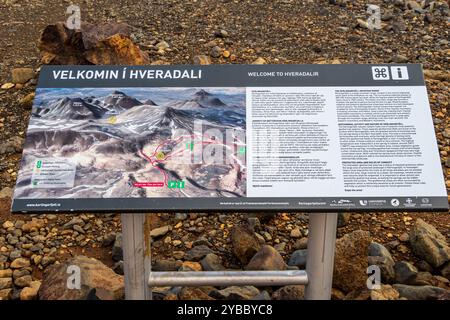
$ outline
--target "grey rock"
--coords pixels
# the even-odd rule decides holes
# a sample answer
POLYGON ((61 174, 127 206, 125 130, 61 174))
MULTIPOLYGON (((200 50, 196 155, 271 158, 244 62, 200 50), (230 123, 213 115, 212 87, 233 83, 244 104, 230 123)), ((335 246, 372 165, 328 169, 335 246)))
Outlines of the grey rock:
POLYGON ((398 54, 392 57, 392 61, 396 63, 405 63, 409 61, 409 58, 403 55, 398 54))
POLYGON ((261 224, 258 218, 256 217, 249 217, 247 220, 249 229, 254 232, 257 231, 261 229, 261 224))
POLYGON ((207 240, 207 239, 203 237, 200 237, 193 242, 193 246, 204 245, 208 246, 209 247, 213 245, 207 240))
POLYGON ((371 242, 371 243, 369 246, 369 256, 374 256, 383 257, 385 258, 394 264, 394 261, 389 251, 383 245, 376 242, 371 242))
POLYGON ((116 239, 116 233, 112 232, 103 237, 102 242, 102 246, 105 247, 111 246, 115 241, 116 239))
POLYGON ((449 262, 445 265, 444 265, 440 271, 442 275, 446 278, 450 280, 450 262, 449 262))
POLYGON ((69 228, 75 225, 82 225, 80 226, 84 225, 84 221, 81 218, 75 217, 73 218, 62 227, 67 228, 69 228))
POLYGON ((124 275, 124 266, 123 261, 119 261, 115 263, 113 267, 114 272, 120 275, 124 275))
POLYGON ((410 233, 410 244, 414 253, 429 263, 434 267, 439 267, 450 260, 450 248, 447 243, 446 238, 434 227, 421 219, 417 219, 416 223, 410 233))
POLYGON ((418 269, 418 270, 422 271, 431 272, 429 273, 433 272, 434 269, 429 263, 424 260, 420 260, 415 264, 418 269))
POLYGON ((250 300, 262 300, 266 301, 271 300, 271 297, 269 293, 265 290, 262 291, 257 295, 250 300))
POLYGON ((215 58, 219 58, 220 57, 222 53, 222 49, 220 47, 216 46, 214 46, 211 50, 210 55, 215 58))
POLYGON ((122 238, 122 233, 118 233, 115 238, 114 244, 112 248, 112 259, 115 261, 119 261, 123 260, 122 238))
POLYGON ((214 290, 210 292, 210 296, 217 299, 238 300, 249 300, 257 296, 260 292, 256 287, 252 286, 232 286, 221 290, 214 290))
POLYGON ((200 262, 201 265, 204 271, 220 271, 225 270, 225 268, 222 264, 220 257, 215 254, 211 253, 205 256, 200 262))
POLYGON ((411 263, 405 261, 401 261, 396 263, 394 267, 395 271, 395 278, 397 283, 404 284, 409 284, 414 280, 418 273, 418 272, 417 268, 412 265, 411 263))
POLYGON ((217 37, 221 38, 225 38, 229 36, 228 32, 226 30, 220 29, 222 30, 217 30, 214 32, 214 36, 217 37))
POLYGON ((22 255, 21 256, 21 251, 19 250, 13 250, 15 251, 11 251, 10 256, 9 256, 11 260, 13 260, 21 257, 22 255))
POLYGON ((247 270, 286 270, 286 264, 281 256, 273 247, 268 245, 264 245, 253 257, 250 261, 246 267, 247 270))
POLYGON ((156 260, 154 264, 152 266, 152 270, 157 271, 176 271, 181 267, 182 263, 181 261, 167 260, 156 260))
POLYGON ((163 236, 168 233, 169 229, 169 226, 161 226, 163 227, 156 228, 150 231, 150 236, 153 238, 157 238, 163 236))
POLYGON ((207 255, 211 253, 214 253, 213 250, 208 247, 204 245, 198 245, 200 246, 196 246, 189 250, 186 254, 185 259, 189 261, 199 261, 205 257, 207 255))
POLYGON ((394 262, 385 257, 377 256, 370 256, 369 255, 368 260, 369 265, 375 265, 379 267, 380 269, 381 275, 381 279, 382 283, 389 284, 390 284, 394 283, 395 279, 395 275, 394 262))
POLYGON ((175 220, 182 221, 187 219, 187 214, 185 213, 175 213, 175 220))
POLYGON ((304 269, 306 267, 307 255, 307 250, 305 249, 300 249, 302 250, 297 250, 293 252, 288 262, 288 265, 291 266, 296 266, 300 268, 300 269, 304 269))
POLYGON ((394 284, 393 287, 399 292, 400 296, 408 299, 409 300, 433 300, 438 299, 441 295, 446 294, 448 290, 441 288, 433 286, 415 286, 400 284, 394 284))

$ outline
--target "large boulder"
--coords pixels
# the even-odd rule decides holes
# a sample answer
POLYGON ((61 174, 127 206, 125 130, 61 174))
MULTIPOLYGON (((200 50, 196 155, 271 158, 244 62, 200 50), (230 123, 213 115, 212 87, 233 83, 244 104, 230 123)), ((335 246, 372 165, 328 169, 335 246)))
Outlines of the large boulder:
POLYGON ((62 21, 52 25, 48 25, 43 31, 39 42, 38 47, 41 52, 43 62, 47 64, 108 64, 131 65, 141 65, 148 64, 150 60, 147 53, 141 50, 137 45, 132 42, 129 28, 126 24, 108 22, 96 24, 92 24, 82 21, 80 30, 75 30, 69 29, 62 21))
POLYGON ((83 300, 87 299, 90 292, 94 289, 98 298, 107 300, 122 299, 124 296, 124 281, 123 276, 117 274, 111 269, 98 260, 84 256, 77 256, 59 264, 55 264, 48 268, 45 273, 39 291, 39 298, 42 300, 83 300), (81 289, 68 289, 67 284, 68 277, 74 274, 67 274, 67 272, 69 266, 77 266, 80 268, 81 284, 81 289))
POLYGON ((369 232, 360 230, 344 235, 344 236, 336 241, 336 246, 333 277, 333 286, 341 290, 346 293, 366 286, 368 261, 367 253, 371 240, 369 232))
POLYGON ((239 260, 244 265, 248 263, 253 256, 257 253, 260 248, 260 244, 254 233, 248 229, 240 226, 234 226, 230 233, 232 248, 234 254, 239 260))
POLYGON ((250 261, 246 267, 247 270, 268 270, 266 271, 275 270, 286 270, 286 265, 283 259, 276 249, 268 245, 264 245, 253 257, 250 261))
POLYGON ((421 219, 417 219, 416 223, 410 234, 410 242, 413 252, 418 256, 422 258, 436 268, 441 266, 450 260, 450 248, 447 243, 446 238, 434 227, 421 219))

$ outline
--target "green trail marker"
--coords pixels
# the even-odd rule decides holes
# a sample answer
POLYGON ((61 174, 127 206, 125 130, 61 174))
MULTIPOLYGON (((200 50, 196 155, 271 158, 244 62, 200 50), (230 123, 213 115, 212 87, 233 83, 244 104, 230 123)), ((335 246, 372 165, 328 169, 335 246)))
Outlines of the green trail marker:
POLYGON ((168 188, 174 189, 175 188, 180 189, 184 189, 185 185, 185 181, 181 180, 179 181, 174 180, 172 181, 168 181, 168 188))
POLYGON ((186 149, 192 151, 193 151, 194 147, 194 143, 192 142, 190 143, 186 143, 186 149))
POLYGON ((240 147, 238 152, 241 154, 245 154, 246 150, 246 147, 244 146, 242 147, 240 147))
POLYGON ((42 160, 38 160, 36 164, 36 168, 38 168, 38 169, 42 167, 42 160))

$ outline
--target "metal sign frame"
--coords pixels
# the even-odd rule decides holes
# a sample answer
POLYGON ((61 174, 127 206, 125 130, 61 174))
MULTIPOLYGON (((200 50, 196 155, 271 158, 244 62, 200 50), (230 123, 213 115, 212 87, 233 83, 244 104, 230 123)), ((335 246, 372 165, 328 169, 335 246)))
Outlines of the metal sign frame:
POLYGON ((151 239, 149 235, 150 226, 147 214, 121 214, 122 226, 123 256, 125 280, 125 296, 127 300, 152 300, 152 294, 151 287, 160 286, 202 286, 206 285, 217 286, 246 285, 263 286, 306 285, 305 300, 329 300, 331 296, 337 224, 337 213, 309 213, 309 230, 307 250, 307 261, 306 270, 270 271, 240 271, 160 272, 151 271, 151 239))

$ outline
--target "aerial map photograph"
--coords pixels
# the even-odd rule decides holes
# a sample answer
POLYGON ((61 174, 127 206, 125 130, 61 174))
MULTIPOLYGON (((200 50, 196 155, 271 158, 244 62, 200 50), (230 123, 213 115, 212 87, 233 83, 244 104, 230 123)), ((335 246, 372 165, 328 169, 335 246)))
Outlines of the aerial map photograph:
POLYGON ((86 318, 98 312, 101 319, 144 317, 185 320, 243 318, 289 320, 294 317, 306 317, 307 311, 319 318, 340 316, 364 319, 369 315, 387 319, 397 312, 402 319, 444 317, 450 311, 450 0, 0 0, 0 319, 73 316, 86 318))
POLYGON ((18 198, 116 198, 139 197, 192 197, 245 196, 246 189, 245 136, 245 90, 237 88, 127 88, 73 89, 56 88, 39 90, 36 96, 26 140, 22 165, 22 174, 18 179, 18 186, 15 191, 18 198), (42 170, 55 161, 60 161, 62 166, 59 179, 49 186, 49 180, 43 177, 42 170))

